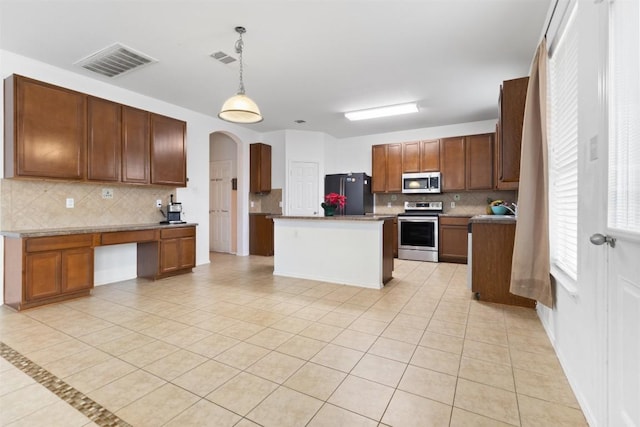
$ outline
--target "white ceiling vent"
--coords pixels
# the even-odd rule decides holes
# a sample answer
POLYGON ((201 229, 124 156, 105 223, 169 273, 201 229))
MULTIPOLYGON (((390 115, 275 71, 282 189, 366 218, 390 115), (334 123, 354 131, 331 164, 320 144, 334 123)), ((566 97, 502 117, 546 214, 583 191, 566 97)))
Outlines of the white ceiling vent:
POLYGON ((213 53, 210 56, 219 61, 225 64, 228 64, 233 62, 237 60, 224 52, 220 51, 217 52, 213 53))
POLYGON ((121 44, 117 43, 112 45, 86 57, 75 63, 88 70, 109 77, 115 77, 158 61, 149 56, 134 50, 121 44))

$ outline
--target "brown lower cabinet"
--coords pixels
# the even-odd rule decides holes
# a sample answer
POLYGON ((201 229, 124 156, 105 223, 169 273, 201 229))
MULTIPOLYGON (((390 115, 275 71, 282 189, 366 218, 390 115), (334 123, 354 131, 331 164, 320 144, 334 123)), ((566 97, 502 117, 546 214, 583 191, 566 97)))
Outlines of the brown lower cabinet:
POLYGON ((138 276, 153 279, 189 272, 195 265, 196 244, 195 226, 163 228, 159 226, 144 230, 85 233, 39 237, 5 237, 4 266, 4 296, 5 304, 19 310, 90 294, 94 283, 94 247, 104 245, 128 243, 138 243, 138 276))
POLYGON ((76 235, 43 237, 24 239, 5 239, 5 303, 10 306, 19 309, 27 308, 78 296, 88 295, 93 287, 93 234, 80 234, 76 235))
POLYGON ((249 215, 249 227, 250 239, 249 251, 250 255, 273 256, 274 254, 274 229, 273 220, 267 217, 272 214, 262 213, 253 213, 249 215))
POLYGON ((439 219, 439 261, 444 262, 467 264, 468 240, 468 222, 471 217, 461 217, 441 216, 439 219))
MULTIPOLYGON (((389 218, 384 220, 383 225, 383 237, 382 260, 382 280, 385 284, 393 278, 394 260, 394 249, 397 253, 397 243, 395 246, 395 250, 393 245, 394 239, 394 229, 397 233, 397 217, 395 218, 389 218)), ((397 257, 396 253, 395 257, 397 257)))
POLYGON ((514 295, 509 292, 516 223, 472 222, 472 290, 481 301, 528 307, 534 308, 536 304, 535 300, 514 295))
POLYGON ((195 266, 195 249, 196 245, 195 236, 195 227, 180 227, 182 228, 161 229, 159 241, 138 244, 138 260, 137 264, 138 276, 153 279, 157 279, 189 271, 195 266))

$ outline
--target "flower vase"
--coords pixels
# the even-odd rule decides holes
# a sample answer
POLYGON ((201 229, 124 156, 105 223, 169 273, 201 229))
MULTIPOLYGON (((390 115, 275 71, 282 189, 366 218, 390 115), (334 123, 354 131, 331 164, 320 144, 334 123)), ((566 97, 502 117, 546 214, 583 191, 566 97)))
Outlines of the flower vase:
POLYGON ((324 216, 334 216, 337 205, 328 205, 324 203, 321 204, 321 205, 324 210, 324 216))

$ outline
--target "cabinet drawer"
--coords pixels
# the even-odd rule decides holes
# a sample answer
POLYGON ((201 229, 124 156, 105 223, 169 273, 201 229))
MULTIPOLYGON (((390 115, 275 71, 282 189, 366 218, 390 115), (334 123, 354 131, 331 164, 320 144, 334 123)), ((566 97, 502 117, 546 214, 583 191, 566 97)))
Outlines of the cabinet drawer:
POLYGON ((469 217, 456 217, 440 216, 440 222, 442 225, 461 226, 467 226, 469 219, 469 217))
POLYGON ((140 242, 153 241, 158 239, 158 235, 157 230, 139 230, 137 231, 116 232, 102 233, 101 242, 102 245, 106 245, 130 243, 136 243, 140 242))
POLYGON ((160 231, 162 239, 177 238, 182 237, 191 237, 195 236, 195 227, 185 227, 181 228, 175 228, 163 229, 160 231))
POLYGON ((26 242, 26 252, 34 252, 67 249, 72 248, 89 247, 93 246, 93 234, 77 234, 75 235, 42 237, 32 238, 28 238, 26 242))

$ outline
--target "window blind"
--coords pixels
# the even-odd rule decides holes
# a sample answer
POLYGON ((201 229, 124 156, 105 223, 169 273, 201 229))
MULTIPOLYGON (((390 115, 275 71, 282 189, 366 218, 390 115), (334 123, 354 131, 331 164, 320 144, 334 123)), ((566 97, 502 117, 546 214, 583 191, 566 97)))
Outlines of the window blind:
POLYGON ((549 147, 549 156, 550 244, 551 262, 572 279, 577 280, 577 229, 578 207, 578 32, 575 23, 578 2, 577 1, 549 61, 549 94, 548 98, 549 147))
POLYGON ((617 1, 610 4, 610 37, 609 46, 610 56, 609 73, 610 77, 609 98, 609 134, 609 176, 608 227, 633 232, 640 232, 640 31, 638 27, 640 20, 640 7, 637 1, 617 1))

